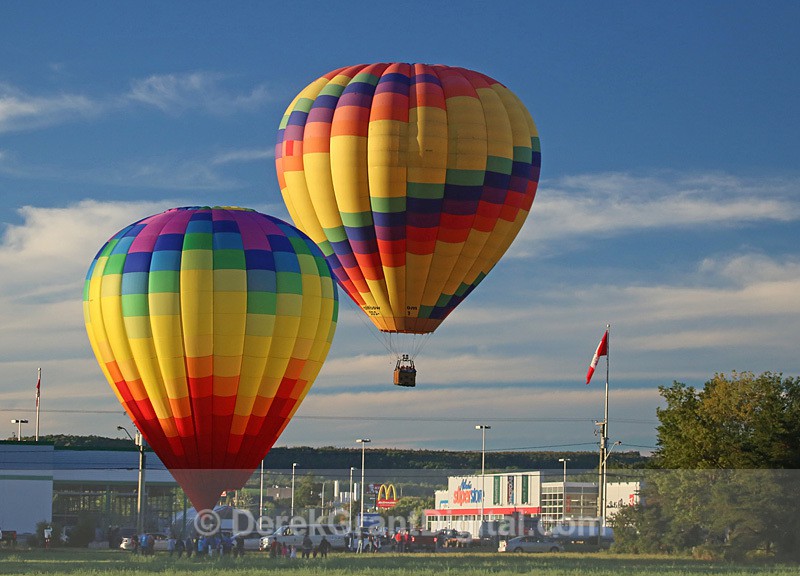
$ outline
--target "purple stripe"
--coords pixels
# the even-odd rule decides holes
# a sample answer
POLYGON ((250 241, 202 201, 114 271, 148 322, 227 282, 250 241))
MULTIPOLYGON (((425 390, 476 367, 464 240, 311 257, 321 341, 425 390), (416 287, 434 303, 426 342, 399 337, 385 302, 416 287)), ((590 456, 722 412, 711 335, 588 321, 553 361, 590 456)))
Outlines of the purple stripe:
POLYGON ((366 108, 370 108, 372 103, 372 91, 368 94, 358 93, 349 93, 345 92, 339 100, 337 107, 350 106, 356 106, 366 108))
POLYGON ((304 131, 304 126, 292 125, 294 126, 287 126, 284 133, 284 141, 299 141, 303 139, 304 131))
POLYGON ((442 85, 438 77, 434 75, 428 74, 419 74, 411 77, 410 82, 411 85, 422 83, 430 83, 435 85, 441 87, 442 85))
POLYGON ((287 126, 298 125, 296 126, 301 126, 305 124, 307 120, 308 113, 307 112, 295 110, 291 113, 287 122, 287 126))

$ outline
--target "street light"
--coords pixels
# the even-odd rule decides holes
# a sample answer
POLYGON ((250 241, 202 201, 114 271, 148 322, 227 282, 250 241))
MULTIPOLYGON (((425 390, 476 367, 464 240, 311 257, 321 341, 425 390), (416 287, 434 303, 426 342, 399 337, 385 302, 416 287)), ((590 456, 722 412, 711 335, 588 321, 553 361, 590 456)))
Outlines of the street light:
POLYGON ((297 464, 296 462, 292 464, 292 469, 291 492, 291 514, 292 520, 294 517, 294 506, 295 484, 295 472, 297 464))
POLYGON ((350 474, 348 502, 349 517, 348 528, 351 533, 353 528, 352 521, 352 510, 353 488, 353 473, 355 469, 354 467, 350 467, 350 474))
POLYGON ((567 458, 560 458, 558 461, 563 463, 563 481, 565 488, 564 488, 566 491, 567 471, 567 462, 571 461, 571 459, 567 458))
POLYGON ((601 486, 599 486, 600 508, 600 518, 601 526, 605 527, 606 522, 607 478, 606 479, 607 471, 606 463, 611 454, 613 448, 622 444, 622 441, 615 441, 607 451, 606 450, 605 456, 601 464, 602 474, 603 481, 601 486))
POLYGON ((481 537, 481 530, 483 526, 484 520, 485 492, 485 438, 486 430, 491 429, 491 426, 487 425, 476 425, 475 430, 481 430, 482 438, 482 455, 481 478, 481 506, 480 521, 478 533, 479 537, 481 537))
POLYGON ((13 424, 17 424, 18 426, 17 440, 21 442, 21 425, 23 424, 27 424, 29 421, 26 419, 12 419, 11 422, 13 424))
POLYGON ((365 471, 365 449, 366 443, 370 443, 371 439, 363 438, 355 440, 362 445, 362 453, 361 472, 362 476, 361 481, 360 512, 360 521, 359 542, 363 538, 364 520, 364 493, 365 471))
POLYGON ((117 430, 124 431, 131 441, 133 441, 138 448, 139 454, 138 484, 137 503, 137 533, 140 534, 144 532, 144 512, 145 502, 144 498, 145 480, 145 456, 144 441, 142 435, 137 432, 135 439, 126 428, 122 426, 117 426, 117 430))
POLYGON ((563 485, 562 490, 563 494, 562 501, 562 521, 565 517, 567 497, 567 489, 566 485, 567 479, 567 463, 571 460, 568 458, 560 458, 558 461, 563 463, 563 485))

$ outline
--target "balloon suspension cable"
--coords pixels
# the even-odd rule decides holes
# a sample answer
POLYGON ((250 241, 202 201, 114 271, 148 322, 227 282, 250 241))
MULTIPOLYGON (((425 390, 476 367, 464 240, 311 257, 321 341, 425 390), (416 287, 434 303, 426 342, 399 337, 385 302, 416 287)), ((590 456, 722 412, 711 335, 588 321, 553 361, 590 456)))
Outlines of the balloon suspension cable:
POLYGON ((383 332, 378 329, 359 306, 345 293, 340 300, 346 300, 348 306, 354 313, 370 335, 383 346, 387 353, 389 362, 393 365, 398 358, 407 355, 413 360, 420 354, 432 336, 432 332, 423 334, 383 332))

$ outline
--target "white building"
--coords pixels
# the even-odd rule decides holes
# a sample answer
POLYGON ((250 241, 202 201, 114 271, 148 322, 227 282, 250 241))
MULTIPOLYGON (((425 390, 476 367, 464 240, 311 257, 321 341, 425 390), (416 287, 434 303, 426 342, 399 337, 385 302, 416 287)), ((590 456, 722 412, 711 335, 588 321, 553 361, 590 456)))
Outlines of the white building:
MULTIPOLYGON (((447 489, 435 491, 435 508, 425 511, 427 530, 453 529, 478 534, 482 519, 488 522, 498 520, 514 515, 540 522, 544 529, 549 530, 566 520, 574 524, 597 524, 598 489, 596 483, 587 482, 548 481, 556 475, 543 476, 542 471, 521 471, 479 475, 449 476, 447 489)), ((640 482, 607 483, 607 497, 606 518, 611 518, 621 505, 638 504, 640 482)))

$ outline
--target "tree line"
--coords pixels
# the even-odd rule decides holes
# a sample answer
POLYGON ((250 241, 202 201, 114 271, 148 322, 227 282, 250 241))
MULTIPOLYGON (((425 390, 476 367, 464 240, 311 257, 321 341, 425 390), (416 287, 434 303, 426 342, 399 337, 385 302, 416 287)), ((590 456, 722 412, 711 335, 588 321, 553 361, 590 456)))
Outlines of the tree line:
POLYGON ((769 372, 758 375, 748 372, 733 373, 729 376, 717 374, 698 389, 679 382, 658 388, 666 406, 658 409, 658 449, 654 454, 641 492, 639 505, 621 510, 613 519, 617 551, 625 552, 690 553, 699 557, 739 560, 761 557, 800 560, 800 379, 769 372))

